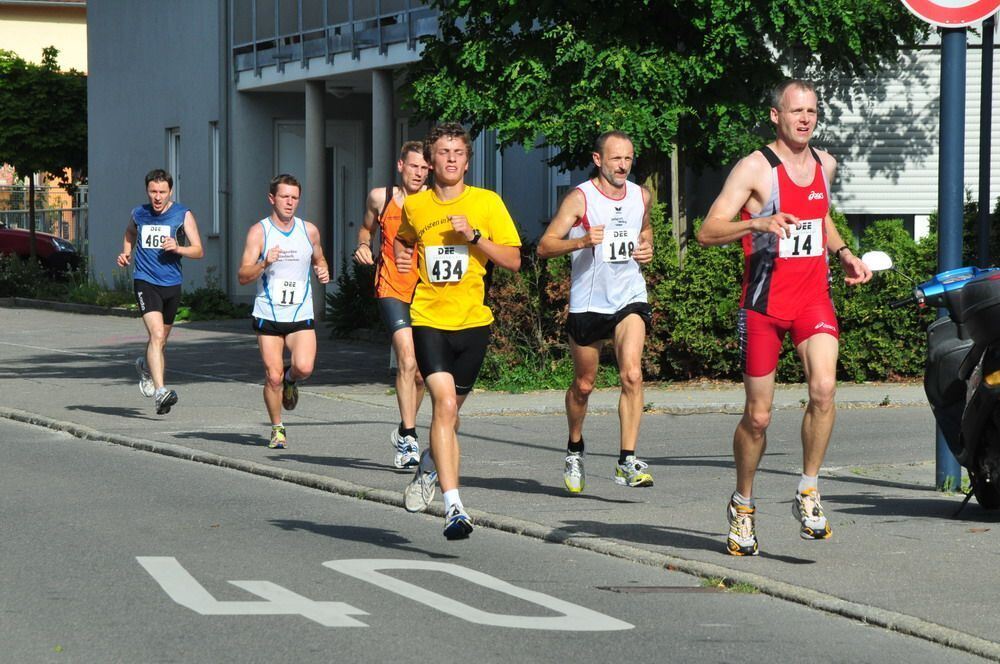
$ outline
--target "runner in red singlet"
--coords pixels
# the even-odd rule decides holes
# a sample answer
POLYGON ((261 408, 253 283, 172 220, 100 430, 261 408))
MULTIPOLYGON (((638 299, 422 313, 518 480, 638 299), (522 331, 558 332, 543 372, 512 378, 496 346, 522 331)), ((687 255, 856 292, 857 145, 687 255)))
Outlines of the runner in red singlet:
POLYGON ((396 391, 401 423, 390 432, 390 442, 394 449, 394 466, 401 469, 416 466, 420 458, 416 428, 416 417, 424 391, 424 385, 418 370, 414 350, 409 309, 418 277, 417 270, 401 274, 397 268, 393 252, 393 242, 400 226, 403 203, 407 196, 424 190, 429 168, 424 156, 422 142, 412 141, 403 144, 397 163, 401 186, 393 186, 391 197, 386 186, 372 189, 367 198, 365 215, 358 236, 358 245, 353 259, 360 264, 376 265, 375 290, 380 316, 391 337, 392 347, 397 359, 396 391), (372 247, 372 236, 376 222, 381 229, 379 246, 372 247))
POLYGON ((848 285, 866 283, 872 272, 851 252, 838 233, 829 214, 829 189, 837 167, 833 157, 808 145, 817 124, 818 102, 813 84, 795 79, 782 82, 772 93, 770 117, 777 130, 777 140, 741 160, 732 171, 697 235, 701 245, 721 245, 741 240, 744 252, 744 274, 738 326, 746 399, 744 413, 734 435, 734 454, 737 472, 736 490, 727 507, 730 530, 726 548, 731 555, 757 555, 753 480, 766 446, 766 431, 770 422, 777 364, 784 335, 790 331, 808 383, 809 401, 802 421, 803 472, 792 505, 803 539, 827 539, 832 532, 821 506, 817 480, 835 420, 835 394, 839 331, 830 295, 828 255, 840 262, 848 285))

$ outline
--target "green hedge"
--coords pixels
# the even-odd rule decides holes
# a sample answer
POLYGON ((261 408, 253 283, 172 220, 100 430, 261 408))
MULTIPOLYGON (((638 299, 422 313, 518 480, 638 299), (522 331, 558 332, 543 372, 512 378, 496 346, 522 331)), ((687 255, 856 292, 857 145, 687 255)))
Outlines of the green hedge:
MULTIPOLYGON (((655 249, 653 262, 644 269, 653 311, 653 330, 647 339, 643 365, 647 378, 656 380, 739 379, 741 375, 736 334, 736 319, 742 274, 742 252, 739 244, 705 248, 693 243, 688 246, 681 270, 669 220, 664 217, 664 205, 653 209, 655 249)), ((936 313, 911 307, 891 310, 888 303, 908 296, 914 284, 902 275, 921 281, 936 271, 936 232, 915 243, 899 220, 878 221, 868 227, 861 238, 855 238, 841 214, 833 213, 839 231, 858 256, 869 250, 884 250, 893 257, 898 271, 877 274, 869 284, 848 288, 838 263, 832 266, 833 296, 841 328, 839 378, 853 381, 894 380, 922 376, 926 328, 936 313)), ((515 274, 500 269, 494 272, 488 297, 496 319, 492 342, 481 375, 481 385, 497 389, 519 390, 566 387, 573 375, 563 326, 568 305, 569 256, 546 260, 537 259, 534 244, 522 249, 522 272, 515 274)), ((378 327, 371 286, 371 271, 351 266, 338 277, 339 293, 328 296, 327 318, 333 322, 335 334, 343 335, 358 327, 378 327)), ((780 382, 802 381, 800 362, 787 339, 777 370, 780 382)), ((606 353, 598 385, 617 385, 612 353, 606 353)))

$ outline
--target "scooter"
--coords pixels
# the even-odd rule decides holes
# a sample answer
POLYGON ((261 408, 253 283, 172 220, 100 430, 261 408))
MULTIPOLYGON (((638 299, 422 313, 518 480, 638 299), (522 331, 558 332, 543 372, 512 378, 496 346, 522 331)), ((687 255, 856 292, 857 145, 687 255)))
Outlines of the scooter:
MULTIPOLYGON (((969 475, 971 489, 963 508, 972 494, 984 509, 1000 509, 1000 268, 963 267, 940 273, 915 287, 911 296, 891 303, 891 309, 914 304, 920 307, 945 308, 949 315, 933 322, 929 327, 924 382, 925 391, 938 425, 951 451, 969 475)), ((892 269, 892 259, 883 252, 867 252, 861 259, 874 271, 892 269)))

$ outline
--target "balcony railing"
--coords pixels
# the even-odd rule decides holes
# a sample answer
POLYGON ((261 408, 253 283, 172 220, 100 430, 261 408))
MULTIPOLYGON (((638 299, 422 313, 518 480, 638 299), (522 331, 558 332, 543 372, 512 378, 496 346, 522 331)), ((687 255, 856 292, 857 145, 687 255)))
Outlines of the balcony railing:
POLYGON ((415 49, 420 37, 437 34, 438 28, 438 12, 419 0, 230 0, 230 38, 233 54, 234 74, 237 78, 241 72, 253 71, 258 76, 264 67, 275 66, 282 72, 286 63, 296 61, 306 68, 312 58, 323 57, 328 64, 339 54, 349 53, 358 60, 363 49, 375 48, 384 55, 390 45, 405 43, 409 49, 415 49))

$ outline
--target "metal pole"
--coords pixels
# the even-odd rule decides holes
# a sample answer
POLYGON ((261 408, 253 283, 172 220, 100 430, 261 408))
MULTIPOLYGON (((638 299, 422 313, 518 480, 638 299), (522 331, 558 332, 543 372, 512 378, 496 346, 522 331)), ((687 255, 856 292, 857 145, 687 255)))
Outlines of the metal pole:
POLYGON ((990 185, 993 64, 993 51, 995 18, 991 16, 983 21, 982 27, 980 137, 979 164, 979 204, 977 230, 977 257, 979 267, 988 267, 990 263, 990 222, 991 210, 990 185))
MULTIPOLYGON (((939 214, 938 245, 938 272, 960 267, 962 262, 963 201, 964 187, 964 142, 966 59, 967 45, 965 28, 946 28, 941 31, 940 140, 938 210, 939 214)), ((938 429, 936 447, 936 485, 938 489, 958 489, 961 485, 961 468, 938 429)), ((948 315, 942 309, 939 316, 948 315)))

